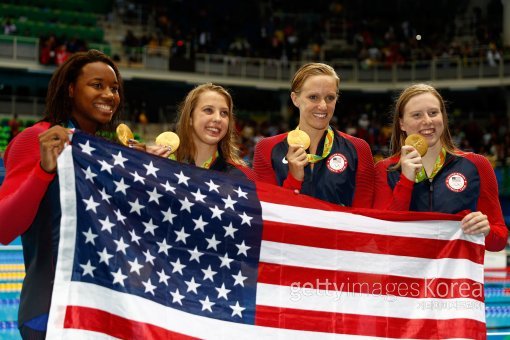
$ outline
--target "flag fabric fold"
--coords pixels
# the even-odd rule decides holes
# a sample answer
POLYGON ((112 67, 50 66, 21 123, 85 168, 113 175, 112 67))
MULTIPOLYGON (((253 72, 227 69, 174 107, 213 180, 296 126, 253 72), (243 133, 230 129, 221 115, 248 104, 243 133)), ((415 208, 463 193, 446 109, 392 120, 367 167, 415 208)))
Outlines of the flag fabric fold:
POLYGON ((484 241, 482 237, 465 235, 460 231, 459 216, 434 213, 389 212, 367 209, 343 208, 275 186, 198 168, 131 149, 76 131, 71 142, 59 158, 59 176, 62 206, 61 234, 47 338, 118 338, 129 339, 212 338, 343 338, 414 338, 486 338, 483 284, 484 241))

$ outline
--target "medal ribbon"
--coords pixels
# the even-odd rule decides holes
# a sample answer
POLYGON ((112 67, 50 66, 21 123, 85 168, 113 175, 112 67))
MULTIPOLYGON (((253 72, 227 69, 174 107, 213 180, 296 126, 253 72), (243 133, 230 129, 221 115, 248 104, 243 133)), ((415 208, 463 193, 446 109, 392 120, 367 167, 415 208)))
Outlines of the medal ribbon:
POLYGON ((219 152, 217 151, 206 161, 205 161, 201 167, 207 169, 211 168, 210 167, 218 157, 219 156, 219 152))
POLYGON ((435 162, 434 167, 434 168, 430 177, 428 177, 424 168, 423 166, 418 173, 417 172, 416 177, 415 182, 418 183, 426 179, 433 179, 435 176, 437 174, 444 164, 446 156, 446 151, 443 147, 435 162))
MULTIPOLYGON (((219 152, 217 150, 208 160, 203 163, 201 167, 207 169, 211 168, 210 167, 218 157, 219 156, 219 152)), ((172 160, 176 160, 176 157, 174 153, 167 157, 172 160)))
MULTIPOLYGON (((331 151, 334 137, 334 133, 331 127, 329 125, 328 128, 324 143, 323 151, 321 156, 314 154, 307 154, 308 161, 311 163, 315 163, 323 159, 329 155, 331 151)), ((299 127, 297 127, 296 130, 299 130, 299 127)))

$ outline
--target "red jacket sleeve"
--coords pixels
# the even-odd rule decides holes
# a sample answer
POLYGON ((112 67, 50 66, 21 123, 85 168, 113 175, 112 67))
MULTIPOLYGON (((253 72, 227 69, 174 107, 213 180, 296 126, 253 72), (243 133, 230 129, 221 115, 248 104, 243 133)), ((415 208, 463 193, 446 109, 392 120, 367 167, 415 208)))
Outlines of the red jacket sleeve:
POLYGON ((393 191, 388 183, 388 168, 390 164, 394 164, 397 160, 393 157, 378 162, 375 166, 375 191, 373 208, 378 209, 398 211, 408 211, 410 207, 411 199, 414 183, 406 178, 405 176, 401 176, 393 191))
POLYGON ((499 199, 498 186, 494 171, 488 160, 484 156, 467 152, 464 156, 472 161, 476 166, 480 175, 480 196, 478 200, 478 210, 487 216, 490 226, 490 231, 485 240, 486 249, 490 251, 498 251, 504 249, 507 243, 508 234, 508 230, 505 224, 499 199))
POLYGON ((353 197, 352 207, 368 208, 372 207, 374 192, 374 176, 375 178, 373 157, 368 143, 362 139, 351 136, 341 132, 340 135, 352 142, 357 152, 358 158, 358 166, 356 170, 356 176, 355 191, 353 197))
MULTIPOLYGON (((272 166, 271 157, 271 153, 274 145, 286 138, 286 133, 281 135, 265 138, 258 142, 255 148, 253 162, 253 169, 255 173, 256 180, 276 185, 278 185, 275 173, 272 166)), ((301 188, 302 182, 294 178, 289 172, 287 177, 284 181, 282 187, 290 189, 295 189, 300 190, 301 188)))
POLYGON ((236 168, 243 172, 247 179, 254 181, 256 180, 256 177, 254 172, 250 167, 236 164, 231 163, 236 167, 236 168))
POLYGON ((22 234, 30 227, 37 212, 41 201, 47 189, 50 182, 54 179, 55 175, 46 173, 40 166, 40 160, 38 135, 46 129, 38 125, 33 127, 26 129, 15 138, 8 147, 5 154, 5 159, 6 176, 4 181, 0 188, 0 243, 7 244, 11 242, 18 236, 22 234))

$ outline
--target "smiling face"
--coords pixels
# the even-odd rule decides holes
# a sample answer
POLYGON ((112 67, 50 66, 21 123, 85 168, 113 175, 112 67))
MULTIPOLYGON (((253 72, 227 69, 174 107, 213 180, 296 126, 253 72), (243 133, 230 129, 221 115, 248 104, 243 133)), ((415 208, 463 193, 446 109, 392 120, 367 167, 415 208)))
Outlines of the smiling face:
POLYGON ((209 90, 200 94, 200 95, 191 115, 192 137, 197 148, 204 146, 216 146, 224 138, 228 131, 230 113, 230 109, 226 98, 218 92, 209 90))
POLYGON ((441 110, 441 105, 437 97, 430 93, 423 93, 414 96, 408 101, 404 108, 402 118, 400 118, 400 128, 408 135, 415 133, 422 135, 427 141, 429 148, 438 148, 442 147, 441 137, 443 136, 444 126, 443 114, 441 110))
POLYGON ((119 83, 114 70, 108 65, 102 62, 94 62, 85 65, 75 82, 69 85, 69 95, 72 100, 72 116, 77 122, 82 130, 89 132, 94 133, 99 125, 107 124, 111 120, 114 113, 116 112, 120 102, 119 87, 119 83))
POLYGON ((337 81, 333 76, 327 75, 315 75, 307 78, 298 92, 291 92, 291 98, 295 106, 299 109, 300 115, 299 127, 303 130, 309 132, 313 130, 326 130, 333 115, 335 109, 337 98, 337 81))

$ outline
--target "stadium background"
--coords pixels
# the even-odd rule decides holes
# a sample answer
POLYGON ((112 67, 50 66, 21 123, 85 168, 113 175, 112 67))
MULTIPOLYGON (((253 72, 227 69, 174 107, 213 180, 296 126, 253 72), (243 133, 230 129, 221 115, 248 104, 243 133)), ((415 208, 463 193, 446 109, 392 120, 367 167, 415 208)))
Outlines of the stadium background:
MULTIPOLYGON (((210 81, 227 87, 233 95, 244 159, 250 164, 254 146, 260 138, 289 130, 296 125, 297 114, 289 99, 290 77, 299 66, 308 61, 322 61, 333 65, 341 77, 341 92, 332 123, 339 129, 368 140, 376 159, 387 156, 391 103, 398 91, 410 83, 427 82, 437 87, 449 103, 450 125, 457 144, 463 149, 483 153, 493 163, 498 180, 501 203, 508 227, 510 220, 510 0, 415 1, 395 0, 318 0, 306 3, 285 0, 241 1, 225 0, 211 1, 59 0, 0 1, 0 21, 4 29, 0 33, 0 155, 1 157, 10 137, 10 122, 15 116, 21 130, 41 118, 48 81, 56 67, 72 53, 91 48, 103 50, 117 61, 125 81, 126 97, 125 121, 136 133, 137 138, 149 142, 162 130, 173 130, 177 106, 189 90, 197 84, 210 81)), ((18 239, 12 245, 0 247, 0 338, 17 338, 16 312, 23 273, 22 256, 18 239)), ((491 338, 510 329, 510 284, 506 268, 487 270, 486 291, 487 321, 491 338)), ((506 263, 506 251, 489 258, 488 263, 496 267, 506 263)), ((0 184, 4 176, 3 162, 0 158, 0 184)))

